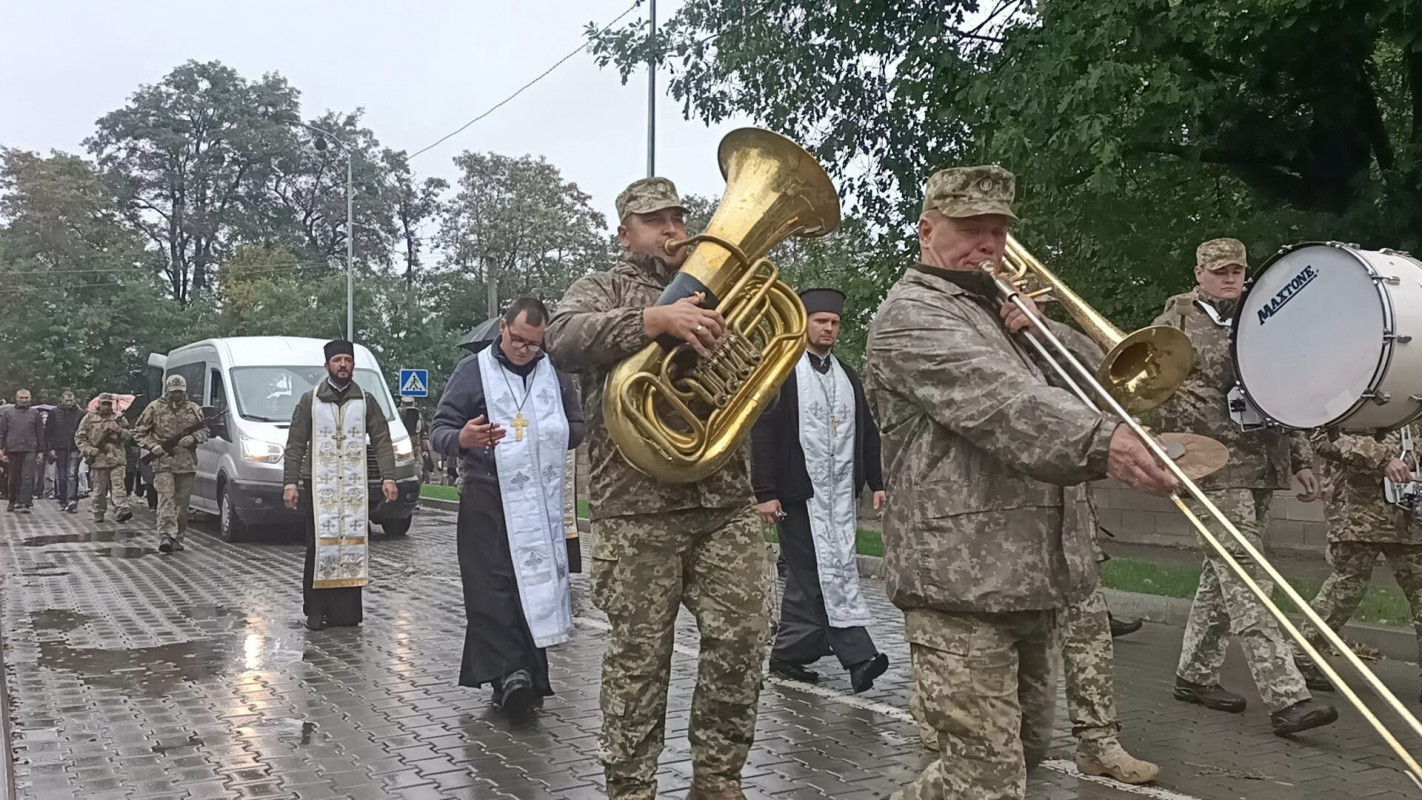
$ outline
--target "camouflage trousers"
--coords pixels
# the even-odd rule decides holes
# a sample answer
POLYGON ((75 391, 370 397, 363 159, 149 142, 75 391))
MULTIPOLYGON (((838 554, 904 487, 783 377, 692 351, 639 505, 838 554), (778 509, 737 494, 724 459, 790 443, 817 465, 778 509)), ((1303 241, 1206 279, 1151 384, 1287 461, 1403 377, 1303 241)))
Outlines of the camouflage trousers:
POLYGON ((129 506, 128 495, 124 487, 125 465, 110 467, 90 467, 90 473, 93 513, 96 520, 102 519, 107 512, 110 497, 112 496, 114 504, 119 510, 127 510, 129 506))
POLYGON ((938 800, 942 799, 1019 800, 1025 796, 1027 771, 1044 758, 1050 743, 1054 710, 1058 612, 949 613, 916 608, 905 612, 906 637, 910 644, 917 710, 925 724, 937 733, 938 756, 915 781, 892 795, 892 800, 938 800))
POLYGON ((189 503, 194 485, 195 473, 156 472, 154 476, 154 487, 158 497, 156 528, 159 537, 181 541, 187 527, 190 510, 189 503))
MULTIPOLYGON (((1265 705, 1275 712, 1311 696, 1294 662, 1292 646, 1263 605, 1207 544, 1205 558, 1200 583, 1187 620, 1177 675, 1184 680, 1205 685, 1217 684, 1231 636, 1236 636, 1265 705)), ((1257 549, 1262 549, 1262 533, 1269 525, 1272 490, 1257 489, 1227 489, 1210 492, 1206 495, 1257 549)), ((1214 524, 1209 528, 1267 594, 1274 588, 1258 564, 1243 555, 1234 538, 1214 524)), ((1200 505, 1191 500, 1191 509, 1208 522, 1200 505)))
MULTIPOLYGON (((1328 553, 1333 570, 1310 605, 1328 626, 1336 632, 1352 617, 1365 595, 1379 554, 1384 555, 1411 608, 1414 629, 1418 635, 1419 663, 1422 663, 1422 545, 1412 544, 1344 541, 1328 543, 1328 553)), ((1309 624, 1301 628, 1312 645, 1326 652, 1326 644, 1321 633, 1309 624)))
POLYGON ((591 579, 594 604, 607 614, 611 628, 603 658, 600 703, 603 719, 599 751, 610 799, 654 800, 657 762, 664 745, 667 698, 678 609, 683 603, 695 616, 702 639, 688 731, 693 761, 692 791, 702 797, 741 798, 740 774, 753 740, 770 616, 771 579, 761 525, 750 506, 733 509, 697 509, 594 521, 591 579))
MULTIPOLYGON (((1114 652, 1106 603, 1099 586, 1086 600, 1068 606, 1060 616, 1060 635, 1066 699, 1074 734, 1081 743, 1114 740, 1120 729, 1114 699, 1114 652)), ((937 732, 927 721, 922 696, 915 687, 909 700, 909 711, 917 726, 923 749, 934 752, 938 751, 937 732)))

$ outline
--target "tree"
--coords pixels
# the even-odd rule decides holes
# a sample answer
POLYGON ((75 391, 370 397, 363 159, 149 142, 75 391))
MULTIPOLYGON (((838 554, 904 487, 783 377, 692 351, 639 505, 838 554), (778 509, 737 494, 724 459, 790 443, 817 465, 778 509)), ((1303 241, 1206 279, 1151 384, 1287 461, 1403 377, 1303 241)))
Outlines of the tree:
POLYGON ((205 291, 211 269, 229 253, 239 230, 262 212, 257 201, 274 162, 273 147, 291 137, 284 120, 297 116, 297 92, 279 76, 268 75, 252 83, 221 63, 189 61, 172 71, 158 84, 140 87, 125 107, 99 118, 95 134, 85 142, 114 188, 127 220, 145 235, 163 256, 163 269, 174 299, 185 305, 205 291))
POLYGON ((604 234, 606 218, 591 206, 590 197, 573 183, 565 182, 557 168, 542 159, 465 152, 454 160, 462 171, 458 194, 444 207, 439 241, 446 255, 439 308, 447 322, 465 328, 499 312, 504 302, 525 294, 555 301, 577 277, 606 264, 611 256, 604 234))
POLYGON ((134 391, 150 350, 167 351, 187 329, 201 328, 204 319, 198 309, 185 309, 165 298, 157 283, 152 254, 145 251, 142 236, 127 224, 105 182, 88 161, 62 152, 46 157, 18 150, 5 150, 0 156, 0 310, 0 391, 7 395, 24 385, 42 398, 52 398, 68 387, 84 398, 100 391, 134 391))
POLYGON ((1212 236, 1237 234, 1257 256, 1291 240, 1333 236, 1385 246, 1414 246, 1422 224, 1422 16, 1385 0, 1350 3, 1346 15, 1335 0, 1235 0, 1189 4, 1170 0, 993 0, 909 0, 893 3, 793 0, 689 0, 653 40, 637 23, 596 38, 595 51, 626 74, 653 57, 670 67, 672 91, 690 115, 712 122, 740 112, 810 144, 831 170, 885 253, 915 254, 910 227, 925 179, 938 167, 998 161, 1018 173, 1022 239, 1122 324, 1139 324, 1188 281, 1195 243, 1212 236))

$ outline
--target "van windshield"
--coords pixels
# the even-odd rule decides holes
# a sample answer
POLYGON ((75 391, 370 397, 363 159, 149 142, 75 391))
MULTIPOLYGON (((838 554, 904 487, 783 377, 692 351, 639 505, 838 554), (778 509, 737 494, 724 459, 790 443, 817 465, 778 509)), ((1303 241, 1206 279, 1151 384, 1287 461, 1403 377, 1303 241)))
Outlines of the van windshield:
MULTIPOLYGON (((242 418, 256 421, 289 423, 300 397, 327 377, 325 366, 263 366, 259 367, 238 367, 230 369, 231 383, 238 413, 242 418)), ((395 419, 388 393, 379 374, 375 370, 358 368, 354 372, 354 380, 364 389, 376 398, 387 421, 395 419)))

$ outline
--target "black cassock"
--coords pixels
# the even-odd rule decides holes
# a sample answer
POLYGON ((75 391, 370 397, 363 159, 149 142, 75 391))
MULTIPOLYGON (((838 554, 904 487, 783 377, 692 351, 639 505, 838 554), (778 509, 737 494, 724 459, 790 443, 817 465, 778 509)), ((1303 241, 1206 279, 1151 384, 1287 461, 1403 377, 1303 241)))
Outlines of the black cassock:
MULTIPOLYGON (((835 628, 829 624, 822 593, 807 501, 815 495, 800 442, 800 420, 796 374, 792 372, 780 391, 777 403, 765 412, 752 430, 753 480, 757 503, 779 498, 785 517, 778 526, 781 556, 787 570, 780 620, 771 656, 777 660, 804 665, 833 654, 846 669, 876 656, 878 652, 869 634, 863 627, 835 628)), ((854 468, 856 492, 867 486, 872 491, 882 491, 879 432, 870 414, 860 379, 852 369, 840 362, 855 390, 855 425, 854 468)), ((811 352, 812 365, 823 373, 827 364, 811 352)))
MULTIPOLYGON (((464 450, 458 444, 459 432, 467 421, 488 414, 477 356, 462 360, 447 383, 430 429, 431 448, 448 456, 463 458, 457 530, 457 545, 467 622, 459 685, 477 687, 490 683, 498 694, 503 678, 522 668, 532 673, 534 693, 540 697, 552 694, 546 652, 535 645, 524 616, 506 530, 501 493, 493 454, 484 449, 464 450)), ((564 373, 557 373, 568 423, 570 450, 582 440, 585 428, 582 411, 573 385, 564 373)), ((501 365, 526 379, 538 360, 522 367, 510 363, 497 341, 490 345, 501 365)))

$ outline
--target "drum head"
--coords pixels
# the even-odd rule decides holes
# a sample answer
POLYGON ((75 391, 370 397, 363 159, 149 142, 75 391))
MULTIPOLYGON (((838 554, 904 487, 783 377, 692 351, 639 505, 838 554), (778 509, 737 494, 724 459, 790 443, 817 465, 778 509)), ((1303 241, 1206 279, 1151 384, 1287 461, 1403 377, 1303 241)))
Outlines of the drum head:
POLYGON ((1384 351, 1385 316, 1382 298, 1361 255, 1337 245, 1307 245, 1287 252, 1267 265, 1244 299, 1235 324, 1236 371, 1245 392, 1263 414, 1286 427, 1307 429, 1323 426, 1348 413, 1374 384, 1384 351))

